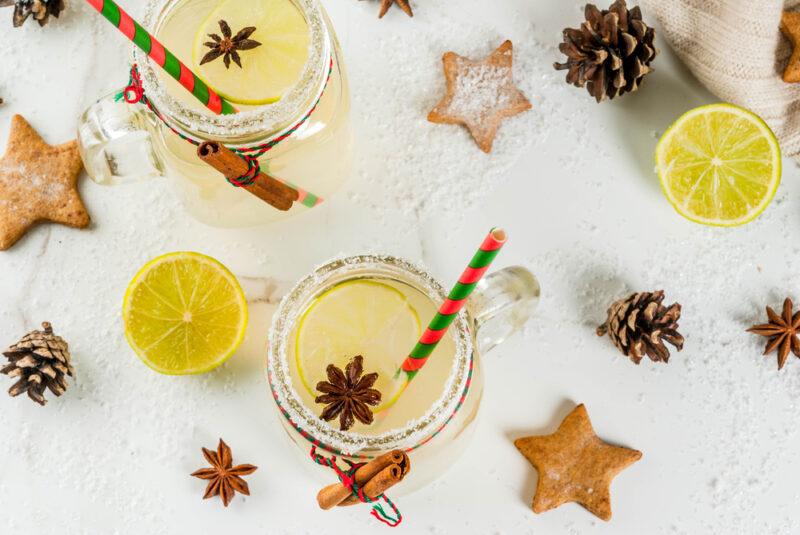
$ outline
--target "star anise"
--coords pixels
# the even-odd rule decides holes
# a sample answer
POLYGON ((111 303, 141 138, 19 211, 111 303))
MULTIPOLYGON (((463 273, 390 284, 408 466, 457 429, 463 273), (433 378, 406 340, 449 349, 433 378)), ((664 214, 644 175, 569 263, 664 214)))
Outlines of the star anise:
POLYGON ((339 416, 340 428, 344 432, 354 425, 356 419, 367 425, 373 423, 373 413, 369 406, 377 406, 381 399, 381 393, 377 390, 372 388, 378 377, 378 373, 372 373, 362 376, 363 370, 363 356, 355 356, 346 366, 344 371, 332 364, 327 367, 327 373, 328 381, 322 381, 317 384, 316 389, 323 394, 315 398, 315 403, 327 404, 320 417, 326 421, 330 421, 339 416))
POLYGON ((222 55, 226 68, 230 68, 231 58, 242 69, 241 57, 237 51, 254 49, 262 43, 248 38, 256 31, 256 27, 247 27, 241 30, 234 36, 230 27, 225 20, 220 20, 219 23, 222 35, 214 34, 207 34, 213 40, 203 44, 211 49, 201 60, 200 65, 214 61, 222 55))
POLYGON ((800 312, 793 314, 793 303, 790 298, 786 298, 783 304, 783 313, 781 317, 768 305, 766 309, 769 323, 752 326, 748 331, 768 338, 764 353, 766 355, 777 349, 778 353, 778 365, 781 370, 788 359, 790 351, 800 358, 800 339, 798 339, 798 330, 800 330, 800 312))
POLYGON ((397 4, 409 17, 413 17, 413 12, 408 0, 381 0, 381 5, 379 14, 379 18, 383 18, 393 4, 397 4))
POLYGON ((209 481, 203 499, 207 499, 219 495, 226 508, 237 492, 250 496, 248 484, 240 476, 248 475, 257 470, 256 466, 248 464, 233 466, 232 456, 230 448, 221 438, 216 452, 202 447, 203 456, 213 468, 199 469, 191 474, 192 476, 209 481))

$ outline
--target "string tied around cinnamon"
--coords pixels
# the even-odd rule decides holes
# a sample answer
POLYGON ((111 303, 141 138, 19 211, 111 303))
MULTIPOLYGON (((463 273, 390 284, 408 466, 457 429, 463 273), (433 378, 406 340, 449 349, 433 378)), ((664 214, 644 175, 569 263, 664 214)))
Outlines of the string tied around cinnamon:
POLYGON ((239 188, 252 185, 261 172, 260 161, 256 158, 249 155, 239 155, 248 165, 248 171, 240 177, 234 178, 230 178, 226 177, 226 180, 232 185, 239 188))
POLYGON ((345 459, 343 460, 350 466, 345 471, 337 465, 337 456, 326 457, 317 453, 315 444, 311 449, 310 454, 311 459, 317 464, 331 468, 336 474, 342 484, 349 489, 353 496, 363 503, 368 503, 372 505, 372 509, 371 514, 378 520, 391 527, 397 527, 402 521, 402 515, 399 510, 389 497, 383 493, 371 499, 364 491, 364 486, 357 486, 354 476, 357 470, 367 463, 355 463, 345 459), (388 514, 384 508, 381 500, 392 509, 392 515, 388 514))
MULTIPOLYGON (((172 127, 155 107, 146 96, 137 64, 133 64, 130 71, 129 80, 128 84, 116 97, 116 101, 123 99, 128 104, 137 104, 141 103, 147 106, 163 124, 170 128, 170 130, 181 138, 194 145, 199 146, 200 142, 184 135, 172 127)), ((257 177, 261 172, 258 158, 263 155, 266 150, 256 156, 238 153, 236 154, 248 164, 248 171, 240 177, 225 178, 231 185, 237 187, 243 187, 252 185, 257 177)))
MULTIPOLYGON (((327 75, 322 90, 312 108, 295 124, 279 136, 264 143, 249 147, 229 147, 231 151, 235 153, 248 164, 248 172, 239 177, 230 178, 226 177, 231 185, 237 187, 246 187, 253 184, 260 172, 259 158, 285 140, 289 138, 306 123, 315 111, 326 90, 332 76, 334 64, 331 58, 327 75)), ((172 126, 146 96, 137 64, 133 64, 130 69, 128 85, 115 96, 115 101, 123 100, 129 104, 143 104, 153 113, 160 122, 176 135, 194 146, 199 147, 202 142, 186 135, 172 126)), ((323 202, 322 198, 310 192, 295 186, 291 186, 299 192, 299 202, 310 208, 323 202)))

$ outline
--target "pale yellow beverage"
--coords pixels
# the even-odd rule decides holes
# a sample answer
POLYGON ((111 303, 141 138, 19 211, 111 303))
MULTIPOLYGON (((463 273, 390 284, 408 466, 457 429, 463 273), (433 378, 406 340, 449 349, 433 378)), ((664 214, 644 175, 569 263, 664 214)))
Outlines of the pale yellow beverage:
POLYGON ((303 464, 315 470, 322 481, 330 481, 332 471, 311 461, 309 453, 360 462, 397 449, 407 452, 411 461, 411 473, 390 493, 394 496, 419 489, 444 473, 466 446, 472 433, 483 393, 482 352, 488 352, 521 327, 530 316, 539 296, 539 284, 526 268, 514 267, 494 272, 483 279, 424 366, 409 384, 398 370, 447 295, 442 286, 421 267, 393 256, 361 255, 334 260, 319 267, 298 282, 277 307, 270 332, 266 370, 267 381, 281 421, 303 464), (363 356, 363 374, 378 373, 373 387, 381 392, 381 401, 375 406, 371 425, 360 422, 343 431, 341 419, 322 420, 324 404, 316 402, 318 382, 326 380, 326 369, 330 364, 341 369, 357 355, 363 356))
POLYGON ((213 226, 232 227, 253 226, 304 213, 328 200, 351 175, 353 148, 350 115, 350 97, 342 55, 332 26, 319 0, 147 0, 143 23, 173 54, 209 86, 239 110, 239 114, 215 115, 174 79, 165 73, 136 48, 133 53, 146 99, 157 112, 142 103, 126 103, 116 92, 94 103, 81 118, 78 135, 81 153, 89 176, 100 184, 119 184, 156 176, 166 177, 187 210, 198 219, 213 226), (224 176, 197 158, 197 144, 210 140, 259 157, 261 170, 297 188, 300 198, 288 212, 282 212, 227 182, 224 176), (204 62, 215 40, 222 41, 228 28, 231 41, 252 26, 245 38, 258 44, 204 62))
MULTIPOLYGON (((408 387, 404 373, 398 371, 402 362, 421 336, 423 327, 436 313, 436 307, 432 300, 415 287, 401 281, 382 278, 360 278, 340 283, 315 298, 302 314, 290 337, 291 343, 289 354, 294 357, 289 363, 292 383, 304 404, 319 416, 325 406, 315 402, 317 383, 326 380, 326 367, 332 364, 343 370, 351 359, 357 355, 363 357, 364 374, 376 372, 379 377, 374 386, 383 395, 380 404, 374 407, 375 421, 369 425, 357 421, 350 431, 366 435, 377 435, 405 426, 409 422, 422 417, 443 394, 453 369, 456 347, 452 336, 448 335, 440 342, 425 368, 408 387)), ((338 419, 329 423, 336 428, 339 424, 338 419)))
POLYGON ((471 433, 481 397, 482 369, 473 352, 474 340, 466 315, 460 315, 414 380, 409 383, 399 369, 446 295, 438 283, 418 267, 397 258, 365 255, 330 262, 300 281, 284 299, 275 314, 270 336, 267 376, 271 391, 288 436, 296 443, 304 463, 309 463, 309 449, 312 445, 318 453, 358 461, 397 449, 409 452, 413 471, 392 494, 401 494, 420 487, 442 474, 465 446, 471 433), (381 392, 381 402, 372 408, 374 419, 370 425, 359 421, 344 431, 339 417, 326 422, 321 418, 325 405, 315 401, 318 383, 327 379, 325 370, 330 364, 342 369, 357 355, 363 356, 363 374, 378 373, 378 378, 373 387, 381 392))
MULTIPOLYGON (((273 63, 282 61, 292 64, 277 75, 286 91, 299 82, 309 55, 310 37, 306 19, 298 6, 291 0, 184 0, 171 9, 158 28, 156 36, 213 88, 231 100, 243 113, 258 112, 264 108, 280 105, 281 101, 263 104, 243 103, 233 99, 236 95, 218 89, 225 83, 206 78, 204 69, 213 70, 220 80, 232 75, 245 84, 264 84, 271 74, 263 71, 264 57, 272 55, 273 63), (261 47, 240 52, 243 68, 233 63, 226 70, 222 57, 206 66, 200 66, 195 48, 199 38, 207 37, 209 27, 220 34, 217 20, 226 20, 235 35, 246 24, 259 25, 258 9, 268 12, 277 11, 281 20, 268 20, 269 28, 259 29, 251 38, 263 43, 261 47), (290 25, 289 38, 294 40, 288 54, 281 49, 281 43, 261 32, 273 29, 278 32, 283 24, 290 25), (297 41, 301 41, 305 30, 305 53, 298 56, 297 41)), ((335 58, 329 81, 318 79, 311 81, 323 85, 310 92, 308 102, 298 108, 298 113, 273 129, 276 133, 299 122, 321 96, 315 110, 300 129, 261 158, 262 168, 270 174, 295 185, 314 196, 306 202, 313 206, 313 197, 324 199, 331 196, 349 175, 351 168, 352 137, 350 131, 348 84, 335 58)), ((281 218, 285 215, 232 187, 216 172, 197 159, 195 147, 165 128, 161 128, 157 146, 175 180, 171 181, 189 211, 199 219, 218 226, 245 226, 281 218)), ((183 106, 207 114, 204 107, 171 77, 158 72, 168 90, 183 106)), ((332 55, 341 56, 335 40, 332 55)), ((293 210, 300 211, 305 209, 299 205, 293 210)), ((273 97, 284 98, 278 91, 273 97)))

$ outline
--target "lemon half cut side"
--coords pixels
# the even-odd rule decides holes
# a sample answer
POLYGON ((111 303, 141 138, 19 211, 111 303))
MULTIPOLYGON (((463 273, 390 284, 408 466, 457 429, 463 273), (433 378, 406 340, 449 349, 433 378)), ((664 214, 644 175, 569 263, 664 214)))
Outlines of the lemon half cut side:
POLYGON ((198 374, 212 370, 227 360, 236 350, 243 340, 248 320, 247 303, 241 287, 233 274, 219 262, 207 256, 190 252, 178 252, 164 255, 149 262, 138 272, 129 285, 124 298, 123 315, 126 337, 131 347, 146 365, 163 374, 176 375, 198 374))
POLYGON ((656 149, 657 172, 665 195, 678 213, 691 220, 705 225, 736 226, 750 222, 764 211, 776 193, 781 177, 781 153, 777 139, 766 123, 753 113, 737 106, 722 103, 703 106, 689 111, 682 116, 664 133, 656 149))

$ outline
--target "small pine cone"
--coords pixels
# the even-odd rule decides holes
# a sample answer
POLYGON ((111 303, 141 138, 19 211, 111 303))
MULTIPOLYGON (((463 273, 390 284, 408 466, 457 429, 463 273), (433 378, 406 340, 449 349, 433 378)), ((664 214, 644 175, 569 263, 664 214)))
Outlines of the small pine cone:
POLYGON ((663 306, 664 291, 636 293, 613 303, 609 309, 607 321, 597 329, 597 336, 608 335, 616 347, 638 365, 646 354, 654 362, 668 362, 670 353, 664 342, 671 344, 679 351, 683 349, 684 339, 677 331, 682 305, 675 303, 668 307, 663 306))
POLYGON ((3 352, 10 363, 0 369, 0 373, 19 380, 7 391, 14 397, 26 392, 31 399, 41 405, 45 405, 47 401, 44 397, 45 388, 49 389, 54 395, 59 396, 64 393, 68 386, 66 376, 74 377, 74 370, 70 362, 70 356, 67 343, 59 336, 54 335, 50 323, 42 323, 43 331, 35 330, 27 334, 20 341, 3 352))
POLYGON ((640 8, 627 9, 625 0, 617 0, 606 10, 601 10, 591 3, 585 6, 585 21, 579 29, 567 28, 563 31, 563 42, 559 46, 559 50, 568 57, 566 63, 554 63, 555 70, 568 70, 566 82, 577 87, 586 87, 589 93, 599 102, 637 90, 645 76, 654 70, 649 66, 658 53, 654 43, 655 31, 643 22, 640 8))
POLYGON ((38 22, 40 26, 45 26, 49 20, 51 15, 57 18, 65 8, 65 0, 14 0, 14 6, 13 23, 14 27, 19 27, 23 25, 30 16, 38 22))

